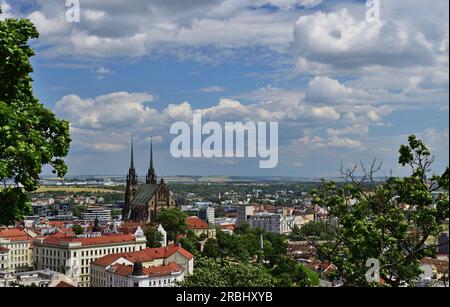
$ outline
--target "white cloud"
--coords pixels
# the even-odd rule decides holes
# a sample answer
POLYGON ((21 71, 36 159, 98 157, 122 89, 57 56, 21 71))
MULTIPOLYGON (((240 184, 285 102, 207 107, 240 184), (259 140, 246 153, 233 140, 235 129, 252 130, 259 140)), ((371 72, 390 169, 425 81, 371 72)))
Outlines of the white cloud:
POLYGON ((342 99, 351 94, 352 90, 339 83, 337 80, 334 80, 327 77, 315 77, 309 84, 306 93, 306 100, 314 102, 327 102, 342 99))
POLYGON ((211 86, 209 87, 205 87, 198 90, 198 92, 205 93, 220 93, 225 91, 225 88, 220 86, 211 86))
POLYGON ((333 66, 338 68, 343 67, 347 69, 374 66, 389 66, 402 67, 412 65, 431 65, 434 60, 433 46, 421 32, 411 32, 391 22, 369 23, 362 19, 357 20, 346 8, 335 12, 327 13, 318 12, 314 14, 300 17, 295 26, 293 46, 300 57, 310 61, 333 66))
POLYGON ((96 76, 96 77, 98 80, 102 80, 108 75, 112 74, 113 72, 113 71, 109 69, 104 67, 100 67, 95 70, 96 76))

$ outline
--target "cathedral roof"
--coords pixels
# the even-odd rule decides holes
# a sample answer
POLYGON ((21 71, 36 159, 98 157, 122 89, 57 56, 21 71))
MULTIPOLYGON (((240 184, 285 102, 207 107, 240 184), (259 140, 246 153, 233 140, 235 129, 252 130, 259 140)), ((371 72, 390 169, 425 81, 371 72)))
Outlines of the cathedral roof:
POLYGON ((157 184, 141 184, 143 185, 139 185, 139 190, 132 202, 134 204, 141 204, 143 205, 148 203, 154 194, 154 193, 158 186, 157 184))

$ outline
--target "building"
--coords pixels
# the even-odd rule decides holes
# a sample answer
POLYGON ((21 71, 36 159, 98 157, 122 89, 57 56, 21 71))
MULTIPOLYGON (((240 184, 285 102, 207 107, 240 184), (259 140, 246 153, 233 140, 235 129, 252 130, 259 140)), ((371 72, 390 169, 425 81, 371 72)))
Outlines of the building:
POLYGON ((216 234, 216 232, 215 228, 211 227, 204 221, 198 217, 194 216, 192 216, 187 218, 186 222, 188 227, 188 230, 192 231, 197 236, 205 235, 208 238, 215 238, 216 234))
POLYGON ((8 287, 15 286, 20 286, 29 287, 33 286, 38 287, 76 287, 76 283, 72 281, 69 277, 61 273, 49 270, 41 270, 39 271, 34 271, 24 272, 12 274, 8 274, 0 272, 0 286, 8 287))
POLYGON ((146 248, 146 238, 142 235, 133 235, 129 234, 125 235, 115 235, 91 237, 50 237, 35 239, 33 243, 34 257, 33 257, 35 269, 40 270, 48 269, 65 274, 69 277, 81 287, 90 287, 90 264, 97 259, 109 254, 138 251, 146 248))
POLYGON ((4 260, 0 260, 3 265, 5 270, 12 273, 16 272, 20 272, 29 271, 32 267, 32 254, 31 241, 30 236, 26 234, 23 230, 16 228, 10 229, 0 229, 0 248, 4 249, 0 254, 4 260))
POLYGON ((144 268, 140 262, 135 262, 137 263, 126 265, 128 264, 116 264, 107 270, 107 283, 106 287, 172 287, 177 286, 177 282, 183 281, 184 277, 184 268, 176 263, 172 263, 163 266, 144 268))
POLYGON ((250 217, 253 216, 254 212, 254 207, 251 205, 239 205, 237 208, 237 225, 238 227, 246 223, 249 223, 250 221, 250 217))
MULTIPOLYGON (((91 263, 91 287, 100 287, 117 286, 119 282, 127 283, 134 278, 128 278, 130 269, 121 271, 127 275, 119 274, 114 270, 114 266, 119 265, 131 266, 140 261, 143 268, 163 267, 175 263, 183 268, 182 274, 178 269, 170 273, 174 281, 189 275, 193 274, 194 264, 194 256, 180 246, 172 244, 166 247, 145 249, 137 252, 122 253, 107 255, 91 263), (111 282, 109 278, 118 279, 111 282)), ((151 274, 146 274, 147 281, 160 280, 151 274)), ((168 273, 162 276, 167 279, 168 273)), ((160 286, 158 281, 156 286, 160 286)))
POLYGON ((203 206, 205 207, 200 207, 198 213, 198 217, 203 220, 210 224, 214 224, 215 215, 215 211, 214 207, 210 206, 203 206))
POLYGON ((93 221, 97 218, 99 221, 104 222, 110 222, 111 220, 111 210, 106 209, 102 207, 99 207, 91 206, 87 208, 86 212, 82 212, 82 219, 86 221, 93 221))
POLYGON ((3 271, 9 268, 9 249, 5 247, 1 246, 0 247, 0 271, 3 271))
POLYGON ((163 179, 158 184, 157 177, 153 162, 153 146, 151 143, 150 156, 150 166, 146 178, 146 184, 139 184, 138 176, 134 164, 134 147, 132 141, 131 150, 131 163, 127 177, 125 196, 125 205, 122 212, 123 219, 127 221, 151 223, 154 222, 157 212, 167 208, 175 208, 176 206, 175 200, 173 199, 169 190, 163 179))
POLYGON ((251 216, 249 221, 252 228, 260 228, 265 230, 266 232, 278 234, 287 234, 291 233, 294 221, 294 217, 285 217, 281 214, 275 213, 269 213, 263 212, 251 216))

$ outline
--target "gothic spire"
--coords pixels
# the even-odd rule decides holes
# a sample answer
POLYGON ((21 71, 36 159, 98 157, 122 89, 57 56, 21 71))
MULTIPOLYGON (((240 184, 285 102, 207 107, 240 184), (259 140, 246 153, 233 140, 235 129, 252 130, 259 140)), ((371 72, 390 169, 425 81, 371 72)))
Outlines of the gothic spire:
POLYGON ((153 162, 153 142, 151 137, 151 141, 150 156, 150 169, 154 169, 153 162))
POLYGON ((153 138, 151 138, 150 151, 150 166, 148 170, 147 178, 146 183, 149 184, 157 184, 157 177, 156 172, 154 168, 153 157, 153 138))
POLYGON ((134 169, 134 137, 132 134, 131 147, 131 159, 130 170, 133 169, 134 169))
POLYGON ((135 169, 134 160, 134 138, 132 135, 131 146, 131 160, 130 167, 127 178, 127 185, 137 185, 138 183, 138 177, 135 169))

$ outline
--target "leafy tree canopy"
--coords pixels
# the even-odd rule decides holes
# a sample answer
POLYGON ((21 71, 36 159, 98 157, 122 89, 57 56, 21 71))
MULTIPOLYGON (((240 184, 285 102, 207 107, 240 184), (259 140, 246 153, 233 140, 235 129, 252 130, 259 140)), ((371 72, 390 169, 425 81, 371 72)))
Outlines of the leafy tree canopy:
POLYGON ((180 285, 184 287, 272 287, 276 285, 276 281, 267 271, 262 265, 240 262, 233 262, 201 258, 196 258, 196 266, 193 275, 186 278, 180 285))
POLYGON ((45 108, 33 94, 31 74, 33 70, 29 58, 34 55, 34 51, 28 44, 29 39, 38 38, 38 33, 34 25, 27 19, 7 19, 0 22, 0 179, 4 184, 7 179, 13 179, 18 188, 10 188, 5 185, 0 193, 0 224, 8 224, 28 213, 27 201, 23 191, 32 191, 37 188, 39 176, 43 165, 52 165, 54 173, 61 177, 67 173, 67 167, 62 158, 68 154, 70 142, 69 126, 68 122, 57 119, 53 112, 45 108))
POLYGON ((187 216, 185 213, 181 211, 177 208, 169 208, 157 213, 156 222, 161 224, 166 231, 168 240, 173 241, 175 240, 177 235, 182 234, 186 234, 188 228, 186 220, 187 216))
MULTIPOLYGON (((333 182, 324 183, 323 187, 314 192, 314 203, 324 208, 329 208, 330 219, 322 222, 327 232, 333 235, 334 240, 328 244, 320 245, 310 241, 317 248, 321 258, 334 264, 337 268, 336 276, 340 277, 346 286, 379 286, 381 279, 374 282, 366 276, 368 272, 367 261, 375 259, 380 263, 380 276, 388 286, 412 285, 421 274, 420 261, 425 257, 435 257, 437 245, 436 239, 443 229, 445 220, 449 218, 449 172, 448 167, 442 175, 430 175, 433 158, 427 146, 414 136, 410 136, 408 145, 401 146, 399 161, 401 165, 410 167, 412 175, 405 177, 392 177, 382 182, 376 180, 376 173, 383 167, 375 161, 369 168, 362 164, 360 174, 357 173, 358 167, 341 171, 346 184, 338 185, 333 182), (438 192, 437 196, 431 193, 438 192)), ((297 234, 303 236, 305 240, 310 240, 301 233, 297 234)))

